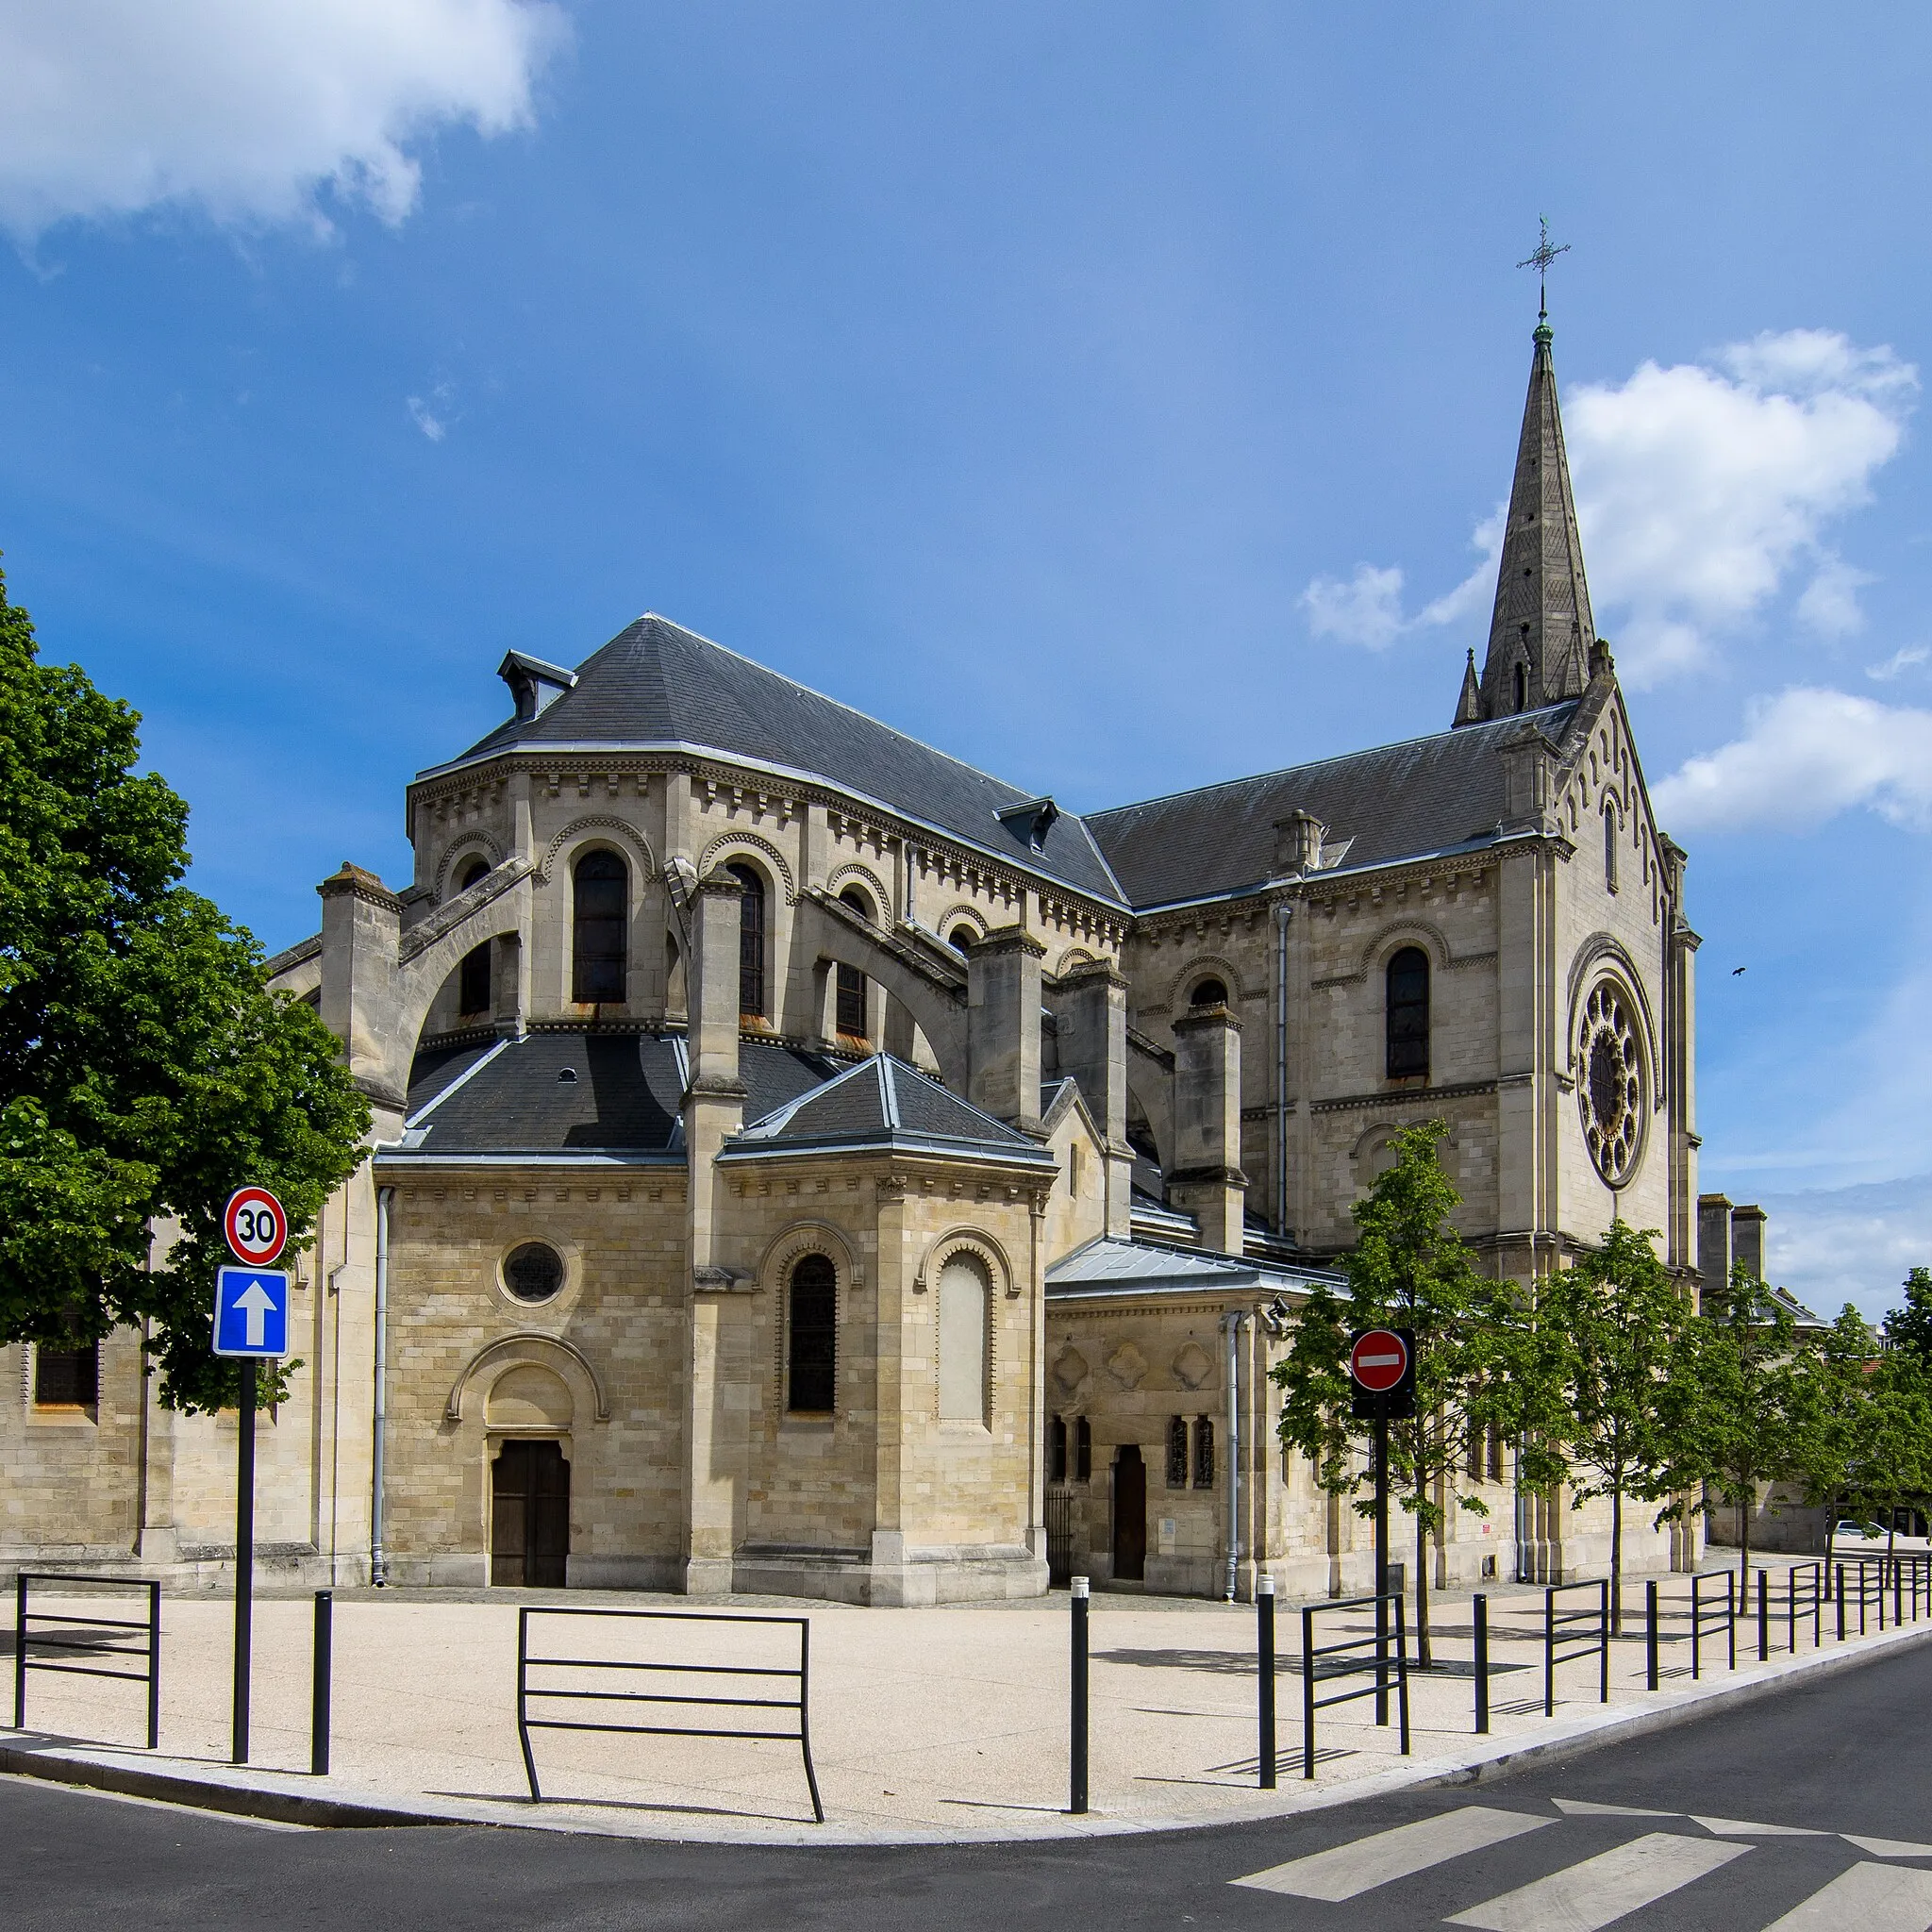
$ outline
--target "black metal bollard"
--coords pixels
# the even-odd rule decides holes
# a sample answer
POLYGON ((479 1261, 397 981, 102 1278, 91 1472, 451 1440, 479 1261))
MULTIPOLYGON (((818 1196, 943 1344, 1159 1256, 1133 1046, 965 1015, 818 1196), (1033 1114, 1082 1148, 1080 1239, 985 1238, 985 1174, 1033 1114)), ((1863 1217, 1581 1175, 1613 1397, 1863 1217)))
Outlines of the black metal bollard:
POLYGON ((1085 1575, 1072 1578, 1071 1776, 1070 1811, 1076 1816, 1087 1813, 1089 1807, 1089 1617, 1090 1580, 1085 1575))
POLYGON ((27 1645, 26 1635, 28 1586, 25 1574, 21 1572, 16 1578, 16 1618, 14 1635, 15 1706, 13 1726, 18 1731, 25 1726, 25 1690, 27 1645))
POLYGON ((1903 1560, 1893 1557, 1893 1625, 1900 1625, 1904 1623, 1903 1607, 1903 1560))
POLYGON ((1646 1643, 1647 1689, 1657 1690, 1659 1687, 1659 1601, 1658 1585, 1655 1579, 1649 1579, 1646 1586, 1646 1643))
POLYGON ((1488 1603, 1486 1593, 1475 1593, 1473 1599, 1474 1637, 1474 1730, 1479 1736, 1490 1731, 1489 1637, 1488 1603))
POLYGON ((1760 1662, 1768 1661, 1770 1651, 1769 1639, 1768 1572, 1761 1568, 1757 1574, 1757 1600, 1758 1657, 1760 1662))
POLYGON ((1259 1745, 1258 1750, 1258 1781, 1260 1789, 1276 1789, 1275 1637, 1275 1595, 1274 1578, 1262 1574, 1256 1581, 1257 1636, 1259 1745))
POLYGON ((331 1720, 332 1641, 332 1591, 319 1591, 315 1592, 312 1650, 311 1747, 311 1774, 324 1776, 329 1773, 331 1720))
POLYGON ((160 1715, 159 1662, 161 1583, 158 1580, 148 1582, 147 1685, 147 1748, 152 1751, 158 1749, 160 1715))
POLYGON ((1837 1641, 1845 1641, 1844 1566, 1842 1562, 1836 1564, 1837 1630, 1837 1641))

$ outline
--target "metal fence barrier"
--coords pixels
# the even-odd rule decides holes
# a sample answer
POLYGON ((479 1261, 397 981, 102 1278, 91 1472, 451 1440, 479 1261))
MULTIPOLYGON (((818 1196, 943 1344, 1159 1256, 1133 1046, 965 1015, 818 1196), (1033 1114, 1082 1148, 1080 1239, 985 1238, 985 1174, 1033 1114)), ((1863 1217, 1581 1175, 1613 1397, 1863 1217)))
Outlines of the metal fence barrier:
POLYGON ((25 1729, 26 1675, 29 1670, 144 1683, 146 1690, 146 1748, 158 1750, 159 1727, 159 1641, 160 1583, 108 1575, 23 1571, 17 1574, 14 1675, 14 1728, 25 1729), (29 1587, 31 1583, 130 1587, 145 1591, 148 1614, 141 1620, 80 1616, 62 1611, 34 1611, 30 1606, 29 1587), (142 1660, 143 1668, 137 1670, 110 1669, 86 1663, 36 1658, 29 1654, 34 1649, 99 1657, 142 1660), (32 1633, 32 1623, 59 1626, 62 1630, 85 1629, 117 1633, 140 1633, 145 1641, 125 1645, 115 1635, 103 1639, 32 1633))
POLYGON ((1728 1648, 1728 1667, 1736 1669, 1736 1607, 1738 1577, 1736 1571, 1726 1570, 1700 1572, 1691 1574, 1691 1674, 1694 1680, 1700 1677, 1703 1642, 1707 1630, 1714 1631, 1721 1624, 1728 1648), (1715 1590, 1708 1605, 1705 1599, 1705 1585, 1715 1585, 1723 1582, 1723 1602, 1717 1602, 1715 1590))
POLYGON ((517 1724, 532 1803, 541 1799, 529 1732, 541 1729, 799 1742, 816 1823, 825 1821, 810 1751, 808 1723, 809 1619, 718 1613, 570 1608, 526 1606, 519 1613, 517 1673, 517 1724), (535 1655, 529 1649, 532 1619, 618 1619, 632 1624, 667 1622, 790 1627, 798 1633, 797 1664, 720 1664, 535 1655), (592 1690, 531 1683, 532 1671, 608 1671, 632 1674, 791 1679, 796 1694, 782 1696, 740 1696, 630 1689, 592 1690), (693 1724, 595 1722, 588 1718, 530 1716, 533 1700, 541 1711, 559 1702, 691 1707, 692 1716, 713 1708, 744 1711, 741 1723, 693 1724), (768 1727, 787 1712, 796 1717, 796 1729, 768 1727), (762 1720, 752 1713, 772 1713, 762 1720))
POLYGON ((1787 1573, 1787 1602, 1788 1649, 1796 1655, 1798 1626, 1802 1618, 1808 1614, 1813 1624, 1813 1648, 1823 1644, 1824 1607, 1829 1592, 1823 1561, 1815 1560, 1808 1563, 1791 1565, 1787 1573))
POLYGON ((1544 1674, 1546 1716, 1555 1714, 1555 1673, 1559 1664, 1594 1656, 1600 1660, 1600 1702, 1609 1702, 1609 1586, 1607 1580, 1545 1586, 1544 1674), (1557 1596, 1584 1591, 1594 1591, 1597 1599, 1593 1606, 1559 1610, 1557 1607, 1557 1596), (1584 1631, 1593 1624, 1594 1635, 1585 1636, 1584 1631))
POLYGON ((1381 1630, 1319 1646, 1313 1641, 1316 1615, 1366 1609, 1377 1611, 1379 1624, 1392 1607, 1394 1648, 1393 1668, 1398 1698, 1401 1751, 1406 1756, 1410 1750, 1408 1683, 1404 1599, 1394 1593, 1385 1596, 1372 1595, 1303 1607, 1302 1640, 1304 1733, 1304 1779, 1315 1777, 1315 1711, 1371 1695, 1385 1705, 1391 1664, 1381 1630), (1315 1682, 1370 1674, 1374 1680, 1361 1688, 1316 1698, 1315 1682))

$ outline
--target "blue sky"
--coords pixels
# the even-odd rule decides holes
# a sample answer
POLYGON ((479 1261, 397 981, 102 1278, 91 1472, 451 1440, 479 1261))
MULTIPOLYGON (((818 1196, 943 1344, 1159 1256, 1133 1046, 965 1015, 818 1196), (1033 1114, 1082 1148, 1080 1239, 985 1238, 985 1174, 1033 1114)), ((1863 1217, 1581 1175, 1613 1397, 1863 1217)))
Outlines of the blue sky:
POLYGON ((651 608, 1077 808, 1100 806, 1442 727, 1489 608, 1481 529, 1506 490, 1528 363, 1537 214, 1574 247, 1552 275, 1552 314, 1599 627, 1613 642, 1664 823, 1691 850, 1706 1185, 1772 1203, 1776 1271, 1813 1300, 1882 1308, 1909 1261, 1932 1258, 1932 899, 1924 860, 1932 816, 1932 531, 1918 373, 1932 360, 1921 227, 1930 158, 1922 101, 1932 19, 1911 10, 1218 6, 692 7, 474 0, 0 2, 0 67, 14 75, 0 150, 0 549, 46 649, 140 707, 151 760, 192 803, 196 882, 275 948, 315 926, 314 882, 346 858, 406 877, 401 785, 497 722, 506 646, 574 662, 651 608))

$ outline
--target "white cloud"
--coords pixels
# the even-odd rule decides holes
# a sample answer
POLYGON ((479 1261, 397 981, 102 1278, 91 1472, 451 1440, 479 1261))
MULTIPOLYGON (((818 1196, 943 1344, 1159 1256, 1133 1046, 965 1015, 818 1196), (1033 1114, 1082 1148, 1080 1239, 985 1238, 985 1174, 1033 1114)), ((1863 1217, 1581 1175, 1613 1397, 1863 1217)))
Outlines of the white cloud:
POLYGON ((455 419, 450 407, 456 398, 454 385, 442 381, 433 388, 428 398, 413 395, 407 397, 408 412, 417 427, 432 442, 441 442, 455 419))
POLYGON ((544 0, 0 0, 0 73, 6 75, 6 110, 0 116, 0 225, 27 242, 62 220, 125 217, 162 207, 192 207, 219 222, 256 226, 295 221, 326 226, 318 193, 365 204, 386 223, 400 223, 416 204, 421 168, 406 148, 441 125, 469 124, 487 136, 529 125, 533 78, 568 34, 562 10, 544 0))
POLYGON ((1907 1179, 1763 1197, 1762 1204, 1770 1213, 1767 1274, 1829 1319, 1849 1300, 1874 1322, 1903 1302, 1902 1283, 1910 1267, 1932 1265, 1932 1174, 1907 1179))
POLYGON ((1468 577, 1410 618, 1404 616, 1401 604, 1406 576, 1401 568, 1360 564, 1348 581, 1321 575, 1310 582, 1299 600, 1307 616, 1310 630, 1317 638, 1332 638, 1371 650, 1383 650, 1402 633, 1423 625, 1439 625, 1456 623, 1483 609, 1491 601, 1507 517, 1507 502, 1476 527, 1471 541, 1483 557, 1468 577))
POLYGON ((1916 371, 1885 348, 1861 349, 1835 331, 1796 330, 1766 334, 1721 352, 1718 367, 1644 363, 1621 386, 1585 385, 1565 399, 1565 422, 1593 592, 1601 617, 1615 611, 1620 663, 1632 683, 1649 682, 1703 658, 1713 636, 1758 612, 1797 567, 1813 561, 1816 573, 1800 611, 1816 628, 1841 632, 1857 625, 1856 591, 1864 578, 1824 549, 1821 539, 1830 522, 1869 500, 1871 477, 1896 453, 1918 384, 1916 371))
POLYGON ((1333 638, 1369 650, 1384 650, 1405 627, 1400 606, 1405 575, 1400 568, 1381 568, 1362 563, 1349 581, 1329 577, 1315 577, 1302 593, 1300 603, 1307 613, 1309 627, 1317 638, 1333 638))
POLYGON ((1827 553, 1822 559, 1813 577, 1796 603, 1795 613, 1800 622, 1824 638, 1849 636, 1864 627, 1864 615, 1857 602, 1857 590, 1876 580, 1871 575, 1848 565, 1834 554, 1827 553))
POLYGON ((1867 807, 1895 824, 1917 829, 1932 828, 1932 711, 1893 706, 1827 689, 1793 688, 1748 707, 1745 735, 1713 752, 1693 757, 1654 790, 1658 813, 1673 831, 1754 827, 1809 828, 1850 808, 1867 807))
POLYGON ((1909 669, 1924 664, 1932 654, 1932 647, 1921 645, 1901 648, 1882 663, 1866 667, 1866 676, 1875 681, 1886 682, 1894 680, 1909 669))

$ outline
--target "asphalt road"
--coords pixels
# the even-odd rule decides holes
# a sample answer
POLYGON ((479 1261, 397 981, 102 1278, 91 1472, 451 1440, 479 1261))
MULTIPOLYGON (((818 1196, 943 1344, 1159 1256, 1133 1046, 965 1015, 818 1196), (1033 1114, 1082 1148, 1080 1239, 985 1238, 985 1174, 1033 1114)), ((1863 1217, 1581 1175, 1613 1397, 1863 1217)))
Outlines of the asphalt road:
POLYGON ((9 1927, 434 1927, 918 1928, 1108 1928, 1186 1925, 1379 1932, 1451 1924, 1506 1932, 1584 1932, 1612 1923, 1632 1932, 1926 1932, 1932 1925, 1932 1645, 1916 1647, 1741 1708, 1479 1786, 1366 1800, 1291 1821, 1014 1847, 773 1850, 579 1839, 512 1830, 286 1831, 0 1777, 0 1924, 9 1927))

